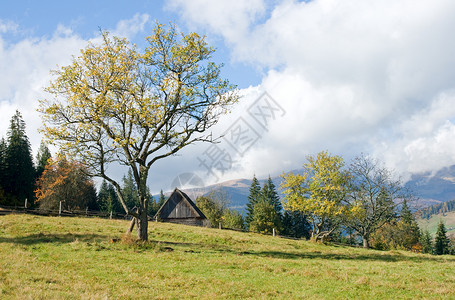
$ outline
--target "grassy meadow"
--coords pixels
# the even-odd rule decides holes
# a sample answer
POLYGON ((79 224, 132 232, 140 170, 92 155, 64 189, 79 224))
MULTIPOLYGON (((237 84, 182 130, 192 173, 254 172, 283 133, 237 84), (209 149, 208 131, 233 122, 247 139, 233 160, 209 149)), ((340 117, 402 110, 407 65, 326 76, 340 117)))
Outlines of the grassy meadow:
POLYGON ((141 244, 123 236, 128 225, 127 221, 92 218, 70 218, 46 217, 19 214, 0 216, 0 299, 148 299, 223 298, 238 299, 242 298, 261 299, 267 298, 296 299, 346 299, 350 298, 371 299, 455 299, 455 256, 434 256, 397 251, 379 251, 339 246, 322 245, 300 240, 292 240, 256 234, 161 223, 150 223, 149 234, 150 242, 141 244), (116 242, 111 239, 122 239, 116 242))

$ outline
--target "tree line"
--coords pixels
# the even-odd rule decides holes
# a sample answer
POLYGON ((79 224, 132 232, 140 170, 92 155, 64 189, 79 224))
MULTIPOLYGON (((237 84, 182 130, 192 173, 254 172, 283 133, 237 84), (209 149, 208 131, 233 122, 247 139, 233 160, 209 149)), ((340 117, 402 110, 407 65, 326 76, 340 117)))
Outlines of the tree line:
MULTIPOLYGON (((86 209, 105 212, 124 213, 116 191, 112 184, 108 183, 104 180, 97 191, 93 179, 88 173, 85 165, 60 153, 53 157, 46 143, 41 143, 34 161, 29 140, 26 134, 26 124, 20 112, 16 111, 11 119, 6 138, 0 139, 0 204, 6 206, 25 206, 27 198, 27 206, 45 210, 58 210, 62 201, 62 209, 69 211, 82 210, 86 209)), ((121 188, 127 203, 132 207, 139 205, 137 189, 131 170, 122 179, 121 188)), ((149 215, 153 215, 166 199, 162 191, 156 201, 147 187, 146 194, 149 205, 149 215)))
POLYGON ((323 151, 314 156, 307 156, 308 162, 303 165, 303 172, 299 174, 290 173, 281 175, 283 180, 280 187, 285 195, 281 202, 271 179, 261 189, 256 178, 253 178, 248 198, 247 213, 245 220, 245 227, 252 231, 267 233, 274 229, 283 235, 308 237, 315 241, 324 241, 329 240, 353 244, 361 243, 364 248, 389 249, 404 249, 419 252, 441 254, 455 253, 454 244, 447 236, 445 225, 441 222, 434 240, 428 232, 420 229, 409 206, 416 198, 405 188, 400 179, 374 159, 366 155, 357 156, 347 168, 343 158, 323 151))
POLYGON ((453 200, 441 203, 435 204, 431 206, 421 209, 415 213, 419 218, 430 219, 432 215, 443 214, 448 212, 455 211, 455 199, 453 200))

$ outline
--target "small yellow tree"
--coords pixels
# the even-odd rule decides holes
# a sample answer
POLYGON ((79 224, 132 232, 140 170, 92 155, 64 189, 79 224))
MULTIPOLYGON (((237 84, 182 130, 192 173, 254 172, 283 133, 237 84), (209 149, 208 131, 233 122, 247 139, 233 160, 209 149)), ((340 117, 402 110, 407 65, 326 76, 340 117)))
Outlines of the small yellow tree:
POLYGON ((104 178, 115 187, 120 201, 126 213, 134 217, 137 227, 137 237, 142 240, 148 240, 148 225, 146 187, 149 170, 155 162, 174 154, 189 144, 201 141, 213 142, 211 134, 203 133, 216 123, 218 119, 238 98, 235 88, 220 76, 220 66, 213 62, 211 56, 214 50, 206 44, 205 38, 195 33, 185 34, 178 33, 174 25, 167 29, 158 24, 148 39, 149 46, 141 53, 125 39, 115 37, 111 38, 108 33, 103 33, 101 46, 90 44, 71 64, 54 72, 56 78, 47 89, 55 98, 41 101, 39 110, 43 115, 44 126, 43 131, 50 141, 60 144, 64 151, 89 166, 92 175, 104 178), (118 162, 131 168, 138 192, 139 206, 136 212, 126 205, 120 186, 106 170, 109 163, 118 162))
POLYGON ((343 169, 344 163, 342 157, 329 155, 326 151, 318 153, 317 157, 311 156, 307 157, 308 162, 303 165, 304 170, 303 175, 290 173, 282 176, 284 180, 280 186, 284 190, 285 196, 283 200, 284 208, 291 211, 300 211, 306 214, 310 218, 312 226, 312 239, 316 241, 323 241, 325 237, 331 234, 349 214, 349 210, 346 204, 346 198, 348 191, 349 173, 343 169))

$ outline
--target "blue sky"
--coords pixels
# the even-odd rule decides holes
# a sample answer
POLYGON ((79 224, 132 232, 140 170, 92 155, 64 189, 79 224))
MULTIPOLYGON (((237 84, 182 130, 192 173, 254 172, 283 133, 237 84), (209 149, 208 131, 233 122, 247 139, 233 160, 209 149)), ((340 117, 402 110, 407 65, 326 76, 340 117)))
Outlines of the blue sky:
MULTIPOLYGON (((304 163, 306 155, 324 150, 350 158, 362 152, 372 154, 405 178, 413 173, 431 171, 455 164, 455 43, 452 36, 455 28, 455 2, 447 0, 425 1, 395 0, 317 0, 306 2, 289 0, 213 1, 207 0, 121 1, 2 1, 0 8, 0 135, 5 137, 9 120, 16 109, 21 110, 27 125, 27 132, 35 154, 41 139, 37 131, 41 122, 37 111, 37 100, 47 97, 43 90, 51 79, 49 71, 59 65, 69 64, 73 55, 99 37, 99 28, 124 36, 140 46, 157 21, 163 23, 173 22, 184 32, 194 31, 207 35, 208 42, 217 49, 214 59, 225 64, 223 75, 239 87, 244 96, 236 108, 213 129, 215 134, 229 134, 236 128, 249 129, 251 142, 236 148, 232 140, 223 139, 217 149, 205 144, 188 147, 177 156, 158 163, 151 170, 149 184, 152 190, 169 189, 178 174, 195 173, 207 184, 237 178, 263 177, 298 168, 304 163), (262 106, 275 113, 265 125, 255 118, 255 111, 262 106), (209 154, 216 150, 222 159, 207 167, 209 154)), ((112 171, 120 176, 127 171, 112 166, 112 171)))
MULTIPOLYGON (((183 22, 179 22, 179 15, 168 8, 165 1, 126 1, 118 0, 112 1, 105 0, 101 1, 14 1, 1 5, 0 18, 4 21, 13 23, 17 26, 16 30, 3 35, 4 40, 15 43, 26 37, 45 38, 50 38, 59 26, 63 26, 84 39, 90 39, 99 34, 99 29, 112 30, 118 25, 119 21, 132 19, 137 15, 147 15, 149 21, 142 31, 131 37, 132 41, 139 45, 143 44, 155 22, 166 24, 170 22, 177 24, 184 30, 188 30, 183 22)), ((222 38, 213 36, 210 43, 218 50, 215 54, 216 60, 225 65, 223 72, 239 85, 240 88, 258 84, 260 80, 260 76, 255 68, 245 63, 230 61, 230 50, 225 46, 222 38)))

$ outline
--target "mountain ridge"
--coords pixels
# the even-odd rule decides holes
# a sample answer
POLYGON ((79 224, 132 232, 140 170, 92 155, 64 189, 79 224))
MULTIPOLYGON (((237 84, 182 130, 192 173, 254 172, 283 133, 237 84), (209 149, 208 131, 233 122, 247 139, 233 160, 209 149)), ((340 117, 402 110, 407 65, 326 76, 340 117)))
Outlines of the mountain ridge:
MULTIPOLYGON (((427 172, 418 174, 413 174, 410 179, 405 183, 405 187, 411 190, 418 199, 416 205, 418 209, 445 202, 455 199, 455 165, 441 169, 434 173, 427 172)), ((252 179, 240 178, 242 179, 234 179, 203 187, 195 187, 191 188, 179 187, 194 200, 199 196, 203 195, 207 195, 212 191, 216 191, 225 193, 230 201, 228 206, 241 212, 245 212, 250 187, 252 179)), ((281 198, 285 197, 279 187, 282 180, 281 176, 275 176, 271 178, 276 187, 281 198)), ((261 186, 269 179, 267 178, 258 179, 261 186)), ((293 173, 301 173, 303 170, 292 170, 293 173)))

